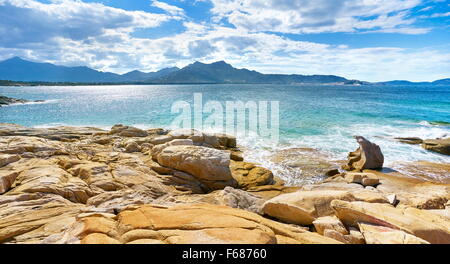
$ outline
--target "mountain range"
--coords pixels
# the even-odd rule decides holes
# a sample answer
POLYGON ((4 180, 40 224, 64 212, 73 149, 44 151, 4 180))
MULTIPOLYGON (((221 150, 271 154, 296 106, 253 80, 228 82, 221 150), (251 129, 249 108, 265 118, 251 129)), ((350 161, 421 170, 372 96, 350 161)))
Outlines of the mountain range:
MULTIPOLYGON (((74 67, 60 66, 48 63, 41 63, 28 61, 18 57, 14 57, 7 60, 0 62, 0 80, 5 80, 23 82, 44 82, 48 83, 57 82, 84 83, 125 83, 148 84, 216 84, 231 83, 242 84, 246 83, 269 84, 299 84, 303 83, 326 84, 354 84, 358 85, 371 83, 355 80, 350 80, 343 77, 332 75, 310 75, 288 74, 263 74, 256 71, 245 69, 238 69, 223 61, 220 61, 209 64, 198 62, 192 63, 181 69, 176 67, 165 68, 155 72, 143 72, 136 70, 123 74, 118 74, 98 71, 84 66, 74 67)), ((450 79, 444 79, 429 83, 415 83, 407 81, 396 81, 377 83, 378 84, 406 85, 417 84, 450 84, 450 79)))

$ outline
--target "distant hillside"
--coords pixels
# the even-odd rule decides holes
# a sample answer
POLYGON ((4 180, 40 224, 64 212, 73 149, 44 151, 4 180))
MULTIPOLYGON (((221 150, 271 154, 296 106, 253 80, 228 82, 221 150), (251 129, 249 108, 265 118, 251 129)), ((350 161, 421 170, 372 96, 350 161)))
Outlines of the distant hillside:
POLYGON ((448 79, 435 80, 437 81, 429 82, 413 82, 405 80, 398 80, 383 82, 379 82, 375 84, 388 85, 450 85, 450 78, 446 78, 448 79))
POLYGON ((73 67, 59 66, 48 63, 40 63, 24 60, 18 57, 13 57, 13 58, 0 62, 0 80, 5 80, 31 82, 60 82, 83 83, 104 83, 127 82, 137 82, 149 79, 157 78, 176 70, 180 70, 177 68, 171 68, 163 69, 157 72, 144 73, 144 72, 135 71, 122 75, 94 70, 84 66, 80 67, 73 67))
POLYGON ((112 73, 101 72, 85 67, 71 67, 59 66, 48 63, 37 63, 24 60, 18 57, 13 58, 0 62, 0 80, 27 81, 58 82, 101 82, 120 81, 120 75, 112 73))
POLYGON ((432 83, 432 84, 441 85, 450 85, 450 78, 445 78, 447 79, 443 79, 437 80, 433 82, 432 83))
POLYGON ((330 75, 298 75, 268 74, 264 74, 246 69, 237 69, 223 61, 221 61, 208 64, 197 62, 189 65, 177 71, 171 73, 166 76, 147 81, 154 83, 178 84, 187 83, 250 83, 283 84, 308 83, 345 83, 351 81, 342 77, 330 75))
POLYGON ((133 82, 140 81, 144 81, 159 78, 169 74, 176 71, 181 70, 177 67, 172 67, 170 68, 165 68, 156 72, 151 72, 147 73, 136 70, 127 73, 122 75, 121 76, 124 81, 129 81, 133 82))
POLYGON ((224 84, 228 83, 241 84, 337 84, 360 85, 376 84, 379 85, 415 85, 419 84, 442 85, 450 85, 450 79, 444 79, 431 82, 412 82, 404 80, 398 80, 386 82, 372 83, 356 80, 350 80, 343 77, 332 75, 267 74, 263 74, 256 71, 245 69, 238 69, 223 61, 220 61, 209 64, 198 62, 192 63, 181 69, 175 67, 162 69, 155 72, 144 72, 136 70, 120 75, 114 73, 97 71, 84 66, 80 67, 72 67, 60 66, 48 63, 41 63, 28 61, 17 57, 0 62, 0 81, 0 85, 60 85, 65 84, 69 85, 92 84, 100 85, 103 84, 224 84))

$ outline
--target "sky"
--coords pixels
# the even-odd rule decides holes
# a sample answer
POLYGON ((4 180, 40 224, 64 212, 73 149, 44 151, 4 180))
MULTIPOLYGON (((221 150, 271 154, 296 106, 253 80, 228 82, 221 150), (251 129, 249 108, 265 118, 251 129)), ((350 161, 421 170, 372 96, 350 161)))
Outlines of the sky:
POLYGON ((147 72, 173 66, 183 67, 195 61, 208 63, 223 60, 238 68, 246 68, 264 73, 309 74, 330 74, 367 81, 407 80, 416 81, 429 81, 450 77, 450 1, 440 0, 182 0, 0 0, 0 61, 15 56, 30 60, 68 66, 87 66, 100 71, 108 71, 122 74, 135 69, 147 72))

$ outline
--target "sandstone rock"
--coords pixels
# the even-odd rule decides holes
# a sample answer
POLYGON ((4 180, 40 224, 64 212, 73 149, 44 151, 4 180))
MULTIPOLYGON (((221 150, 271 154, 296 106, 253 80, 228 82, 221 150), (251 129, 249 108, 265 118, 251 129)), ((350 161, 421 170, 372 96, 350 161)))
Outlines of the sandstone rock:
POLYGON ((10 189, 19 173, 14 171, 0 171, 0 194, 2 194, 6 192, 10 189))
POLYGON ((448 209, 435 209, 427 210, 427 212, 430 212, 440 216, 450 221, 450 209, 446 208, 448 209))
POLYGON ((318 233, 322 235, 324 234, 324 231, 328 229, 333 230, 342 234, 345 235, 349 234, 349 233, 345 227, 339 219, 333 216, 327 216, 323 217, 320 217, 313 221, 313 224, 317 232, 318 233))
POLYGON ((416 207, 422 209, 443 209, 445 204, 450 198, 450 184, 439 184, 419 179, 412 178, 397 172, 385 173, 368 170, 364 172, 371 172, 379 179, 381 184, 377 185, 376 189, 387 196, 388 195, 395 194, 398 205, 402 205, 416 207))
POLYGON ((45 157, 64 152, 64 145, 57 141, 53 141, 35 137, 17 136, 12 137, 0 137, 0 153, 11 154, 22 154, 28 152, 38 154, 43 157, 45 157))
POLYGON ((86 205, 94 206, 98 208, 108 209, 113 210, 119 212, 123 209, 131 205, 138 205, 149 204, 159 197, 161 196, 150 191, 141 191, 131 190, 127 190, 123 190, 106 192, 92 197, 87 200, 86 205))
POLYGON ((230 167, 232 176, 237 182, 239 187, 244 189, 262 185, 268 185, 273 184, 273 175, 271 171, 261 167, 259 167, 251 163, 235 161, 230 161, 230 167))
POLYGON ((362 185, 365 186, 375 186, 379 184, 379 179, 375 178, 370 178, 366 177, 368 178, 363 178, 362 181, 362 185))
POLYGON ((157 145, 166 143, 174 139, 169 135, 162 135, 160 136, 155 137, 148 143, 154 144, 152 145, 157 145))
POLYGON ((113 139, 111 137, 105 136, 98 136, 93 138, 92 138, 91 142, 96 144, 105 145, 112 143, 113 139))
POLYGON ((424 141, 420 138, 416 137, 396 137, 395 139, 403 143, 405 143, 415 145, 422 144, 423 142, 424 141))
POLYGON ((263 206, 263 212, 268 215, 289 223, 304 225, 311 225, 315 219, 319 217, 332 215, 333 212, 330 206, 331 201, 336 199, 343 200, 354 200, 354 197, 349 192, 329 190, 327 191, 300 191, 281 195, 267 201, 263 206))
POLYGON ((248 211, 260 214, 262 214, 262 207, 264 200, 252 194, 242 190, 237 189, 227 186, 223 190, 219 191, 220 200, 220 204, 228 206, 234 208, 242 209, 248 211))
POLYGON ((136 152, 140 152, 141 151, 141 147, 135 142, 132 142, 128 143, 125 147, 125 152, 130 153, 136 152))
POLYGON ((185 172, 191 174, 210 189, 222 189, 226 186, 236 186, 236 182, 233 178, 229 167, 230 163, 230 156, 227 152, 209 148, 197 146, 185 146, 170 146, 165 148, 156 156, 158 163, 164 166, 185 172))
POLYGON ((118 215, 117 220, 94 219, 87 217, 74 224, 59 236, 59 240, 53 240, 57 243, 117 243, 147 243, 188 244, 213 243, 243 243, 260 244, 277 243, 279 239, 284 242, 288 241, 292 243, 339 243, 336 241, 292 226, 286 225, 269 220, 255 214, 241 210, 223 206, 200 204, 168 207, 145 205, 136 208, 123 211, 118 215))
POLYGON ((40 243, 46 238, 53 235, 63 233, 69 226, 75 222, 75 216, 80 212, 84 205, 72 203, 58 195, 37 193, 29 193, 31 194, 9 195, 4 195, 0 196, 0 243, 40 243))
POLYGON ((14 162, 18 161, 20 158, 20 156, 18 155, 0 154, 0 168, 14 162))
POLYGON ((345 244, 364 244, 363 239, 362 241, 360 237, 354 235, 354 233, 351 235, 345 235, 335 230, 330 229, 326 229, 325 231, 324 229, 324 236, 335 240, 341 242, 345 244))
POLYGON ((424 149, 428 150, 442 154, 446 155, 450 155, 450 138, 444 138, 440 139, 428 139, 423 141, 422 146, 424 149))
POLYGON ((117 135, 123 137, 144 137, 148 136, 148 132, 145 131, 134 127, 121 125, 122 124, 118 124, 113 126, 110 131, 109 134, 113 135, 117 135))
POLYGON ((201 143, 204 141, 204 137, 202 132, 192 129, 193 130, 185 129, 177 129, 169 132, 168 135, 175 139, 190 139, 195 143, 201 143))
POLYGON ((347 172, 344 174, 345 180, 349 183, 358 183, 363 185, 364 186, 374 186, 378 184, 379 184, 379 180, 374 173, 361 173, 347 172))
POLYGON ((79 178, 74 177, 60 168, 52 164, 45 164, 43 161, 41 164, 29 168, 19 173, 12 187, 14 188, 8 194, 33 193, 37 192, 46 193, 52 193, 57 194, 73 202, 85 203, 89 197, 95 194, 84 181, 79 178))
POLYGON ((357 229, 353 227, 349 227, 349 235, 345 236, 344 237, 349 244, 364 244, 366 243, 364 238, 361 232, 357 229))
POLYGON ((85 182, 92 188, 98 188, 105 191, 112 191, 125 188, 127 186, 114 180, 113 176, 110 172, 110 168, 104 163, 92 162, 76 159, 61 159, 58 163, 60 166, 72 175, 81 179, 85 182))
POLYGON ((391 205, 396 206, 398 203, 398 201, 395 194, 389 194, 391 195, 387 195, 386 197, 391 205))
POLYGON ((104 131, 100 129, 91 127, 70 127, 64 126, 48 128, 32 128, 20 126, 12 124, 0 124, 0 136, 12 136, 35 137, 46 139, 67 142, 72 142, 72 141, 81 139, 88 136, 104 133, 104 131))
POLYGON ((167 147, 172 146, 179 146, 184 145, 191 146, 193 145, 193 141, 190 139, 174 139, 170 141, 162 144, 156 145, 152 148, 152 158, 155 160, 157 160, 158 155, 160 154, 162 150, 163 150, 167 147))
POLYGON ((246 191, 251 193, 252 194, 265 200, 268 200, 273 198, 282 194, 295 192, 299 190, 301 188, 299 187, 286 186, 282 185, 276 184, 274 185, 268 185, 252 187, 246 190, 246 191))
POLYGON ((364 169, 377 169, 382 168, 384 161, 384 157, 378 145, 372 143, 361 136, 355 136, 356 139, 360 147, 355 151, 350 153, 348 157, 348 163, 342 169, 349 170, 358 170, 360 171, 364 169))
POLYGON ((331 202, 331 206, 335 212, 336 216, 345 224, 349 226, 356 226, 361 222, 388 227, 394 229, 400 230, 423 239, 431 243, 450 243, 450 223, 444 219, 426 210, 422 210, 407 207, 403 208, 396 208, 387 204, 383 204, 360 202, 351 202, 335 200, 331 202))
POLYGON ((388 203, 388 199, 380 193, 375 191, 370 191, 362 189, 343 189, 339 190, 327 189, 318 189, 309 191, 302 190, 295 192, 277 196, 267 201, 263 206, 263 212, 268 215, 289 223, 304 225, 311 225, 315 219, 325 216, 329 216, 333 214, 333 211, 330 206, 331 200, 362 201, 374 203, 388 203))
POLYGON ((243 161, 244 159, 241 152, 235 151, 231 151, 230 156, 231 160, 238 161, 243 161))
POLYGON ((359 223, 359 228, 361 231, 367 244, 429 244, 428 242, 422 239, 407 233, 403 231, 394 229, 384 226, 380 226, 362 223, 359 223))

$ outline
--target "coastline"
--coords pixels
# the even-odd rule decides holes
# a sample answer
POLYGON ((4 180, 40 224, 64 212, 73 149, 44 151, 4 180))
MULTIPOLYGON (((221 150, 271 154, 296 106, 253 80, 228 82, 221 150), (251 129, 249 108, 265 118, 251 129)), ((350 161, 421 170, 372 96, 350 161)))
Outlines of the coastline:
MULTIPOLYGON (((446 175, 450 174, 449 164, 416 164, 417 177, 413 178, 388 168, 382 170, 364 169, 360 172, 342 170, 330 172, 337 167, 315 150, 301 149, 307 153, 294 165, 301 168, 308 167, 311 174, 326 172, 321 182, 290 186, 262 165, 248 162, 244 151, 239 150, 240 141, 229 135, 153 128, 144 130, 119 124, 108 130, 86 127, 29 128, 12 124, 1 124, 0 129, 0 187, 0 243, 243 243, 405 243, 450 243, 450 220, 449 216, 450 184, 419 176, 424 165, 435 172, 439 169, 446 175), (326 159, 321 163, 314 159, 302 163, 308 156, 326 159)), ((289 151, 273 158, 278 162, 297 153, 289 151)))

